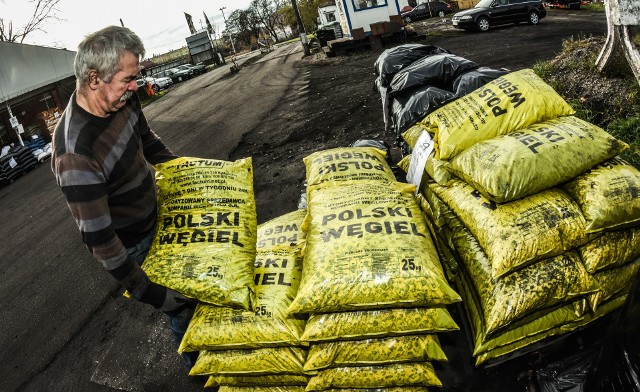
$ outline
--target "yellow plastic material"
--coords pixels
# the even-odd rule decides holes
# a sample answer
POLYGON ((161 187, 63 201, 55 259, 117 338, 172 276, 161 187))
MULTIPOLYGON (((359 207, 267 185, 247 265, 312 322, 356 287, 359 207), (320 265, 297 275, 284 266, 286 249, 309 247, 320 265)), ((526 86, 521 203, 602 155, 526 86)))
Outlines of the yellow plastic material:
POLYGON ((419 334, 435 333, 453 331, 459 328, 445 307, 435 307, 433 308, 422 308, 390 309, 331 313, 310 315, 301 339, 310 342, 327 342, 341 340, 355 340, 419 334))
POLYGON ((442 107, 428 115, 422 122, 434 136, 437 159, 448 160, 478 142, 521 129, 533 124, 576 113, 564 99, 530 69, 524 69, 495 79, 484 86, 442 107))
POLYGON ((371 389, 373 388, 365 389, 352 388, 332 389, 328 389, 324 391, 329 392, 428 392, 428 389, 425 387, 392 387, 390 388, 379 388, 371 389))
POLYGON ((568 116, 535 124, 523 129, 491 139, 479 142, 459 154, 449 161, 448 170, 472 186, 488 199, 501 203, 519 199, 539 192, 565 182, 590 169, 594 166, 612 158, 628 148, 627 144, 618 140, 599 127, 572 116, 568 116))
POLYGON ((276 387, 287 386, 306 386, 308 382, 308 376, 304 375, 289 375, 273 374, 275 375, 253 376, 210 376, 205 385, 205 387, 229 386, 244 387, 263 387, 272 386, 276 387))
POLYGON ((577 254, 571 251, 558 256, 541 260, 495 280, 491 276, 491 264, 474 237, 452 213, 447 215, 447 221, 455 234, 453 240, 457 251, 463 261, 463 265, 477 295, 486 336, 490 336, 501 330, 505 329, 513 322, 540 310, 549 309, 584 298, 590 299, 592 308, 596 308, 600 299, 600 287, 586 270, 577 254))
MULTIPOLYGON (((429 177, 438 183, 438 184, 446 186, 455 178, 446 168, 448 162, 444 160, 435 159, 435 149, 429 156, 426 161, 425 170, 429 177)), ((427 131, 430 130, 422 124, 418 123, 403 133, 403 138, 412 149, 413 149, 423 131, 427 131)), ((409 161, 408 160, 404 169, 398 162, 398 166, 402 168, 406 172, 408 171, 409 161)))
POLYGON ((554 188, 505 204, 497 204, 486 199, 469 185, 461 181, 456 181, 446 188, 432 183, 431 188, 436 194, 460 219, 478 241, 491 263, 492 277, 496 279, 536 261, 558 255, 588 242, 592 237, 585 234, 585 219, 576 203, 562 190, 554 188))
MULTIPOLYGON (((612 299, 605 303, 593 314, 587 314, 583 317, 575 321, 553 327, 543 332, 533 335, 527 337, 509 344, 502 345, 495 349, 479 355, 476 358, 476 367, 492 359, 495 359, 512 353, 519 349, 527 347, 535 343, 542 341, 543 339, 564 334, 585 326, 619 308, 623 305, 626 299, 626 295, 612 299)), ((536 322, 530 324, 543 323, 543 319, 536 322)))
POLYGON ((270 347, 286 345, 302 345, 300 337, 304 329, 305 320, 288 314, 287 309, 296 293, 299 285, 302 267, 302 255, 301 251, 304 234, 300 228, 306 213, 303 209, 274 219, 258 226, 258 248, 255 264, 255 279, 256 301, 252 311, 199 304, 196 309, 180 346, 179 352, 188 351, 213 350, 270 347))
POLYGON ((192 376, 199 375, 232 375, 255 376, 279 374, 301 374, 308 350, 297 347, 278 347, 271 348, 213 351, 201 351, 195 364, 188 374, 192 376))
POLYGON ((636 260, 628 264, 611 269, 601 271, 593 275, 594 279, 602 289, 602 300, 606 301, 622 293, 626 294, 629 291, 625 291, 631 284, 640 269, 640 259, 636 259, 636 260))
POLYGON ((512 353, 520 349, 525 348, 548 337, 560 335, 569 332, 586 325, 620 307, 624 302, 626 295, 616 297, 600 305, 596 313, 586 313, 581 316, 576 315, 574 303, 551 310, 538 312, 538 316, 528 323, 520 324, 498 334, 487 340, 484 331, 484 326, 479 315, 478 306, 464 274, 459 274, 457 278, 458 287, 464 299, 464 307, 471 325, 472 332, 475 337, 474 357, 476 355, 476 366, 486 362, 512 353))
POLYGON ((640 225, 640 171, 623 160, 617 158, 600 165, 570 182, 563 187, 579 205, 587 220, 586 231, 591 232, 597 232, 607 229, 614 229, 640 225))
POLYGON ((640 257, 640 228, 632 228, 630 229, 606 232, 601 236, 580 247, 577 249, 588 272, 595 273, 601 270, 620 266, 640 257))
POLYGON ((460 301, 459 296, 447 283, 424 218, 414 197, 415 186, 396 182, 379 186, 374 183, 332 187, 327 186, 311 191, 308 203, 307 234, 303 272, 298 294, 289 308, 290 313, 324 313, 355 310, 445 305, 460 301))
POLYGON ((218 392, 305 392, 305 386, 286 386, 278 387, 274 386, 268 387, 239 387, 227 386, 223 386, 219 388, 218 392))
POLYGON ((254 287, 253 265, 256 252, 256 211, 253 188, 253 171, 250 157, 233 162, 207 159, 181 157, 155 166, 158 191, 158 221, 152 246, 142 266, 151 280, 185 295, 213 305, 250 309, 254 287))
POLYGON ((387 182, 395 182, 395 176, 385 159, 386 155, 385 151, 371 147, 341 147, 312 153, 303 159, 306 169, 307 188, 311 189, 326 182, 336 185, 362 181, 387 182))
POLYGON ((382 388, 406 386, 443 386, 436 374, 432 364, 428 362, 421 363, 397 364, 381 366, 347 367, 323 370, 311 378, 307 387, 306 391, 319 391, 331 388, 382 388))
POLYGON ((399 363, 430 361, 446 361, 447 359, 435 335, 416 335, 374 339, 312 344, 303 370, 310 374, 327 368, 359 366, 385 365, 399 363))

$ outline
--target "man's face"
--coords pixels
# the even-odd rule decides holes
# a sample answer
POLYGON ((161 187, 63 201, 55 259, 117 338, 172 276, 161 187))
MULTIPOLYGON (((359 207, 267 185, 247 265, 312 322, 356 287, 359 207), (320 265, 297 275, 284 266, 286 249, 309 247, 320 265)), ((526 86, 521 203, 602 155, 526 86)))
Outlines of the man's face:
POLYGON ((130 52, 126 52, 121 56, 119 64, 119 70, 113 77, 108 84, 100 79, 99 93, 98 96, 100 109, 107 115, 112 112, 116 112, 126 105, 126 102, 138 89, 136 82, 136 77, 139 72, 139 61, 138 57, 130 52))

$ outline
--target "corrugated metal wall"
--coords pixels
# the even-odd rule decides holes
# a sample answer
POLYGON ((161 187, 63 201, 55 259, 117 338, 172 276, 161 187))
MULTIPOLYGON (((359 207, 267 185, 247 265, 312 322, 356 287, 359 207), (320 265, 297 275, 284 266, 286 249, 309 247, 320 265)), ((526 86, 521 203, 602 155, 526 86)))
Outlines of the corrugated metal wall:
POLYGON ((57 49, 6 42, 0 42, 0 103, 74 75, 73 66, 75 52, 62 49, 57 49))

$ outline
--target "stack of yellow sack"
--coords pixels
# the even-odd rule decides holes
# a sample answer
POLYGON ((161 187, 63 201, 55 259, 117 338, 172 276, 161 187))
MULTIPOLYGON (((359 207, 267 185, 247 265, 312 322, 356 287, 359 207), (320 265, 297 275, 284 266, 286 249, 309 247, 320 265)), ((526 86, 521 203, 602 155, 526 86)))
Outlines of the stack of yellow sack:
POLYGON ((304 329, 305 319, 288 314, 287 310, 298 289, 302 267, 302 249, 305 234, 300 230, 305 214, 305 210, 298 210, 271 220, 258 226, 254 281, 255 287, 255 299, 252 310, 237 309, 199 304, 178 351, 200 351, 199 356, 189 375, 211 375, 206 386, 231 386, 251 390, 256 387, 269 386, 287 388, 291 386, 306 386, 308 379, 303 373, 303 367, 307 354, 307 348, 300 338, 304 329))
POLYGON ((474 350, 477 364, 511 355, 547 337, 575 330, 620 306, 640 265, 637 224, 640 220, 640 172, 617 157, 628 146, 599 128, 572 116, 573 110, 562 98, 530 70, 522 70, 502 77, 433 113, 403 136, 415 144, 423 131, 430 133, 435 143, 434 152, 428 160, 421 190, 427 201, 423 206, 438 235, 439 250, 458 286, 475 335, 474 350))
POLYGON ((447 283, 424 218, 414 197, 415 186, 398 183, 385 160, 385 152, 371 147, 351 147, 316 152, 305 158, 308 208, 303 228, 306 232, 303 272, 299 290, 289 309, 291 314, 310 314, 302 339, 310 343, 309 354, 303 369, 312 376, 306 390, 311 391, 339 388, 377 388, 410 387, 422 388, 441 385, 431 362, 447 360, 434 333, 458 329, 444 306, 461 300, 459 296, 447 283))
POLYGON ((208 159, 182 157, 155 166, 158 192, 158 217, 153 243, 142 267, 152 281, 179 292, 186 296, 209 304, 249 310, 254 290, 253 275, 253 263, 255 258, 256 228, 256 212, 253 188, 253 171, 250 157, 233 162, 208 159))

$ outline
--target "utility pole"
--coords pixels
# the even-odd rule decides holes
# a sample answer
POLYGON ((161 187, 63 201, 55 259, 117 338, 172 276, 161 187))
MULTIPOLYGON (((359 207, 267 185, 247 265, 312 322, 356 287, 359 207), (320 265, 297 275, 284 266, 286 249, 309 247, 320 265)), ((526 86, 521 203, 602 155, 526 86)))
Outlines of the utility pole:
POLYGON ((225 27, 229 36, 229 38, 231 42, 234 55, 234 59, 233 61, 235 64, 235 58, 237 54, 236 51, 232 35, 231 34, 227 25, 226 17, 225 17, 224 13, 224 9, 226 9, 226 7, 219 8, 222 13, 223 19, 225 23, 225 27))
POLYGON ((310 55, 310 51, 307 39, 305 28, 300 15, 296 0, 291 0, 292 6, 295 14, 300 35, 301 42, 303 46, 304 52, 306 56, 310 55))

